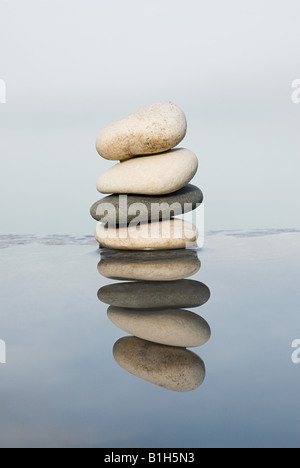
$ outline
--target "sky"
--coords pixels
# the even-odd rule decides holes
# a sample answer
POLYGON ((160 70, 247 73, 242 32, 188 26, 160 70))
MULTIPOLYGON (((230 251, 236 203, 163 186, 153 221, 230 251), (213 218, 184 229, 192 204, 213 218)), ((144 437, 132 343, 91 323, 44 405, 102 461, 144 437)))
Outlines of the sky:
POLYGON ((113 164, 97 155, 94 143, 98 134, 109 123, 154 102, 173 101, 186 113, 188 124, 187 136, 180 145, 195 152, 199 160, 199 170, 192 182, 203 190, 205 201, 205 225, 207 230, 235 229, 300 228, 299 209, 300 97, 293 85, 300 87, 299 30, 300 4, 298 0, 226 0, 188 0, 184 2, 176 0, 0 0, 0 234, 94 234, 95 222, 89 215, 90 206, 103 196, 96 191, 97 177, 113 164))

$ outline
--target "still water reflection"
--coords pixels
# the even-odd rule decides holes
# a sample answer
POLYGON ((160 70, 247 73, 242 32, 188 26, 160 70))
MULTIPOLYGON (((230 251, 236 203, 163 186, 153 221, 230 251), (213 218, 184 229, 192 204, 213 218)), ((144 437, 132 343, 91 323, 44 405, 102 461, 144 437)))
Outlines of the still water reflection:
MULTIPOLYGON (((133 261, 120 262, 119 252, 102 251, 101 262, 113 255, 120 268, 106 275, 123 276, 120 281, 100 276, 95 268, 101 257, 94 238, 0 236, 0 344, 6 349, 6 364, 0 364, 0 447, 299 448, 300 388, 299 348, 293 348, 300 338, 300 232, 224 232, 207 234, 206 247, 200 251, 201 269, 191 277, 189 271, 195 271, 199 262, 196 255, 189 251, 167 252, 167 258, 155 257, 161 268, 149 277, 139 274, 153 253, 139 256, 146 259, 139 266, 133 261), (204 282, 212 290, 212 298, 199 308, 173 307, 153 310, 126 307, 139 321, 147 316, 147 339, 136 337, 137 329, 127 331, 127 321, 116 307, 99 302, 96 293, 101 286, 151 281, 167 284, 170 281, 204 282), (168 310, 200 314, 208 321, 213 335, 203 347, 194 346, 200 342, 181 343, 194 347, 154 344, 154 339, 161 340, 162 334, 155 336, 149 324, 154 313, 161 314, 167 322, 168 310), (171 391, 146 381, 155 378, 158 384, 192 385, 183 372, 192 368, 186 360, 179 371, 179 353, 197 356, 198 366, 198 381, 193 373, 194 386, 202 380, 198 354, 205 363, 206 374, 203 385, 190 392, 171 391), (184 274, 176 257, 189 255, 184 274), (140 379, 131 374, 137 370, 135 357, 139 350, 140 379), (136 265, 129 269, 132 277, 122 273, 121 266, 136 265), (115 361, 112 348, 118 360, 122 356, 125 372, 115 361), (177 266, 169 270, 168 261, 177 266), (108 307, 111 307, 109 317, 105 315, 108 307), (166 354, 169 348, 174 358, 166 354), (195 270, 187 265, 195 264, 195 270)), ((167 338, 174 337, 179 330, 167 333, 167 338)))
POLYGON ((125 282, 106 285, 98 291, 98 299, 109 306, 107 313, 110 320, 120 329, 131 335, 118 339, 113 348, 113 354, 117 363, 129 373, 154 384, 176 392, 187 392, 198 388, 205 380, 205 365, 200 357, 188 349, 202 346, 210 340, 211 332, 209 325, 200 315, 185 309, 203 306, 210 299, 210 290, 204 283, 188 279, 200 270, 201 264, 196 250, 130 252, 106 250, 102 250, 98 270, 101 275, 107 278, 121 280, 125 282))

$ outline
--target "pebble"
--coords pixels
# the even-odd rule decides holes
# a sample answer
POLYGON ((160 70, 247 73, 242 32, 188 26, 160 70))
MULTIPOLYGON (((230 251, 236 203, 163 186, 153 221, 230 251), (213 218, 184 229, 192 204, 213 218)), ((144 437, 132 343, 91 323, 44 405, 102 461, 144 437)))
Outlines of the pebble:
POLYGON ((205 378, 205 367, 204 363, 200 357, 189 350, 161 345, 153 343, 134 337, 123 337, 114 344, 113 354, 116 361, 124 370, 142 379, 171 391, 180 392, 186 392, 194 390, 202 384, 205 378))
POLYGON ((97 139, 96 146, 98 153, 103 157, 110 160, 124 160, 139 155, 160 153, 168 150, 176 146, 182 141, 186 134, 187 128, 187 123, 185 115, 178 106, 171 102, 161 102, 150 105, 111 124, 102 130, 97 139))
POLYGON ((98 297, 100 301, 113 306, 138 309, 143 309, 164 308, 168 309, 173 308, 193 308, 198 307, 206 303, 210 297, 210 290, 206 285, 198 281, 186 279, 182 280, 167 282, 152 281, 119 283, 107 285, 101 288, 98 292, 98 297))
POLYGON ((197 228, 192 224, 181 219, 173 219, 156 222, 142 224, 138 226, 133 225, 117 228, 107 227, 102 223, 98 223, 95 235, 96 239, 102 247, 113 249, 128 250, 149 250, 179 249, 189 247, 197 246, 196 242, 199 234, 197 228))
POLYGON ((171 281, 178 280, 190 277, 197 273, 200 269, 201 265, 197 251, 193 250, 178 249, 180 250, 154 251, 126 251, 110 250, 102 251, 101 256, 101 260, 98 265, 98 270, 101 275, 107 278, 122 280, 160 281, 171 281))
POLYGON ((182 148, 169 151, 158 155, 141 157, 136 158, 116 164, 103 173, 98 179, 97 184, 97 190, 102 193, 107 194, 131 194, 154 195, 161 195, 173 193, 183 188, 189 183, 196 173, 198 168, 198 160, 195 154, 187 149, 182 148))
POLYGON ((112 226, 117 225, 123 225, 128 224, 138 217, 141 222, 145 222, 149 220, 154 221, 171 218, 191 211, 197 208, 203 202, 203 192, 198 188, 190 183, 180 190, 168 195, 154 195, 150 196, 144 195, 111 195, 100 200, 93 204, 90 211, 91 215, 95 220, 104 222, 112 226))
POLYGON ((211 333, 208 323, 200 316, 192 312, 185 310, 175 309, 159 310, 155 309, 151 310, 140 310, 110 306, 107 313, 112 323, 122 330, 141 339, 170 346, 183 347, 185 348, 202 346, 210 339, 211 333))

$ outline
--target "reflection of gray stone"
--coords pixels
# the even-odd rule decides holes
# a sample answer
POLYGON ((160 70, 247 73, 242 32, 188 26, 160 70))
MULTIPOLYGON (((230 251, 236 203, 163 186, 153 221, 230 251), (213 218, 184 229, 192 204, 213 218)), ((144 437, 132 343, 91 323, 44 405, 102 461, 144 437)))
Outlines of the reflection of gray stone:
POLYGON ((171 194, 158 196, 134 195, 111 195, 96 202, 91 208, 91 216, 98 221, 119 225, 125 224, 129 223, 138 217, 139 221, 157 221, 163 219, 168 219, 186 212, 196 209, 198 205, 202 203, 203 199, 203 195, 200 189, 193 185, 189 184, 180 190, 171 194))
POLYGON ((198 272, 201 266, 197 251, 193 250, 180 249, 172 251, 141 251, 143 252, 106 250, 101 253, 101 260, 98 265, 98 271, 102 276, 113 279, 127 280, 162 281, 172 281, 187 278, 192 276, 198 272))
POLYGON ((193 312, 178 309, 148 310, 141 310, 115 307, 110 306, 108 310, 108 317, 114 324, 124 331, 142 339, 165 345, 180 347, 193 347, 202 346, 210 339, 211 333, 208 323, 201 317, 193 312))
POLYGON ((201 358, 194 353, 185 349, 161 345, 142 340, 135 337, 124 337, 117 341, 114 347, 113 353, 116 361, 120 366, 128 372, 140 378, 172 391, 183 392, 191 391, 199 387, 203 382, 205 378, 205 366, 201 358))
POLYGON ((180 281, 162 282, 137 282, 113 284, 102 287, 98 292, 98 298, 103 302, 117 307, 140 308, 180 308, 184 307, 191 308, 201 306, 209 300, 210 292, 207 286, 200 282, 191 280, 178 280, 180 281))

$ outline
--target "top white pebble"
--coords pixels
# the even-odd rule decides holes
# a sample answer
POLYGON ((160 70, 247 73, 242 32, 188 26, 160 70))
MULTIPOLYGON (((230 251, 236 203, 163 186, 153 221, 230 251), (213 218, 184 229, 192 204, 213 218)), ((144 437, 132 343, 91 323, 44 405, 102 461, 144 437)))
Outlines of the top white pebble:
POLYGON ((98 136, 96 143, 96 147, 98 152, 103 158, 111 160, 126 160, 136 156, 161 153, 169 150, 175 147, 182 141, 186 134, 187 128, 187 122, 184 112, 175 104, 171 102, 161 102, 150 105, 111 124, 102 130, 98 136))

